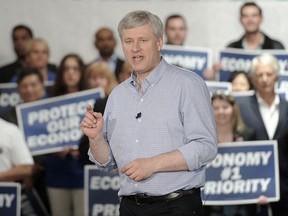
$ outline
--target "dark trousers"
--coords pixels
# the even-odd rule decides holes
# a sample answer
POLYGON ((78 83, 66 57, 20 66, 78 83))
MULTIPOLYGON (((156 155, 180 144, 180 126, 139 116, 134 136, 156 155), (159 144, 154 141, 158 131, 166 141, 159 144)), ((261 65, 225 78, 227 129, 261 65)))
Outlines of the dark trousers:
POLYGON ((186 194, 174 200, 163 200, 159 201, 149 204, 137 204, 134 200, 122 199, 120 205, 120 216, 202 216, 202 202, 201 198, 199 194, 186 194))
MULTIPOLYGON (((271 204, 273 216, 287 216, 288 214, 288 198, 282 196, 280 200, 281 201, 276 202, 272 202, 271 204)), ((288 194, 286 195, 287 197, 288 195, 288 194)))

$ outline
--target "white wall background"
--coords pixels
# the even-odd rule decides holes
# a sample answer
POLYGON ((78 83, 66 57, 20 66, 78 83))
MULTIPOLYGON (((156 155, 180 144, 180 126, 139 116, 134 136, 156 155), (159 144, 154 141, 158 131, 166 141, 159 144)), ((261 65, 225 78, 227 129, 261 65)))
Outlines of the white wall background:
MULTIPOLYGON (((35 0, 0 0, 0 65, 2 65, 15 60, 11 38, 11 29, 18 24, 27 24, 33 29, 35 37, 39 37, 48 41, 51 51, 50 62, 58 64, 63 56, 68 53, 73 52, 80 54, 86 63, 94 59, 97 54, 93 44, 95 31, 99 28, 105 26, 112 28, 116 33, 117 25, 119 21, 127 12, 137 9, 145 9, 157 14, 164 22, 165 18, 172 13, 179 13, 185 16, 187 21, 189 31, 186 44, 191 46, 212 48, 214 53, 232 40, 238 39, 243 32, 239 22, 239 9, 244 1, 236 0, 144 0, 35 0)), ((257 1, 262 8, 264 13, 264 22, 262 26, 262 30, 274 38, 279 39, 288 49, 288 1, 272 0, 257 1)), ((118 43, 117 54, 122 55, 120 43, 118 43)))

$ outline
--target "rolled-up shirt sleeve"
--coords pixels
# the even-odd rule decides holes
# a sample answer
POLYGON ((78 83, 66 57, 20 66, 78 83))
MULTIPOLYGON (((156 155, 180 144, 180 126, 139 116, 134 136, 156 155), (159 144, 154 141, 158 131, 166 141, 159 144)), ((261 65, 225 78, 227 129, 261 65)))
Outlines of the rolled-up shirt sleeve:
POLYGON ((111 148, 110 151, 109 155, 108 160, 107 162, 103 164, 97 161, 93 156, 90 150, 90 147, 88 151, 89 160, 93 162, 97 166, 99 170, 108 171, 112 170, 116 168, 115 165, 116 165, 112 155, 111 148))
POLYGON ((210 162, 216 157, 217 153, 217 141, 216 128, 213 111, 212 112, 211 99, 210 94, 206 85, 204 81, 200 77, 198 80, 194 79, 190 82, 185 83, 186 86, 183 86, 182 90, 181 99, 181 111, 182 119, 184 127, 184 141, 185 145, 181 146, 179 150, 183 155, 186 161, 189 171, 197 170, 204 166, 210 162))

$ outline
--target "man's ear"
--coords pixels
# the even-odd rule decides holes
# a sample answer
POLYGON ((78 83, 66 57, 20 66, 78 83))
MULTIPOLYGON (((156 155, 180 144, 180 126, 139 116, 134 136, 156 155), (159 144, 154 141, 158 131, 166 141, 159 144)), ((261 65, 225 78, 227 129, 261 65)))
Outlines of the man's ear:
POLYGON ((157 48, 159 52, 160 52, 163 45, 163 37, 160 37, 157 41, 157 48))

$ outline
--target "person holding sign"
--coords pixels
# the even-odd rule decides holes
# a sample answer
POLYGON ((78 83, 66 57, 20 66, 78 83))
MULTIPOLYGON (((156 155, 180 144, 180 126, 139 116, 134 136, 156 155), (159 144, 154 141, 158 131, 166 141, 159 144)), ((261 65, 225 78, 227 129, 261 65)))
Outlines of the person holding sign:
POLYGON ((230 74, 228 81, 231 82, 232 87, 232 91, 234 92, 241 91, 246 91, 253 90, 254 88, 250 77, 249 74, 244 71, 236 71, 230 74))
MULTIPOLYGON (((217 135, 219 144, 227 142, 231 142, 244 141, 254 140, 254 134, 253 130, 245 125, 242 119, 239 108, 235 100, 231 95, 227 95, 223 93, 219 93, 215 92, 212 96, 212 105, 215 117, 217 131, 217 135)), ((229 205, 225 206, 205 206, 204 208, 206 216, 225 215, 235 215, 239 216, 243 215, 257 215, 256 210, 257 210, 255 205, 229 205)))
POLYGON ((31 178, 32 177, 34 161, 25 142, 23 135, 20 130, 17 126, 4 120, 0 118, 0 132, 1 130, 0 137, 0 182, 21 181, 25 183, 25 179, 31 178))
POLYGON ((247 97, 238 97, 237 101, 240 107, 241 114, 245 123, 254 130, 256 140, 278 140, 278 148, 280 183, 280 202, 271 203, 273 215, 282 216, 286 215, 288 211, 288 183, 287 185, 288 177, 288 150, 287 146, 288 140, 288 102, 279 96, 275 91, 275 85, 278 79, 279 73, 279 65, 277 59, 271 54, 265 53, 252 59, 251 77, 256 91, 255 95, 247 97))
MULTIPOLYGON (((47 42, 43 39, 38 38, 36 39, 31 39, 27 44, 26 49, 26 53, 27 67, 30 67, 38 69, 43 77, 44 81, 49 81, 53 82, 55 81, 56 71, 56 66, 51 68, 51 64, 48 63, 50 53, 49 52, 49 47, 47 42)), ((18 78, 18 74, 14 74, 16 75, 11 78, 10 82, 16 82, 18 78)))
POLYGON ((132 77, 117 86, 110 94, 105 109, 104 117, 99 113, 94 112, 89 105, 80 126, 85 135, 89 137, 90 145, 89 154, 92 161, 102 170, 110 170, 118 168, 120 179, 120 189, 118 194, 120 198, 120 216, 151 215, 179 215, 183 216, 202 215, 202 202, 199 189, 204 186, 205 173, 206 165, 216 157, 217 151, 217 141, 214 117, 212 111, 210 94, 206 85, 202 78, 196 74, 168 64, 161 56, 160 52, 163 44, 163 25, 159 17, 147 11, 139 11, 129 12, 120 22, 118 26, 118 31, 126 59, 133 69, 132 77))
MULTIPOLYGON (((22 184, 21 188, 30 189, 31 187, 31 180, 33 175, 33 171, 34 161, 30 152, 27 146, 23 135, 19 128, 15 125, 0 118, 0 182, 19 182, 22 184)), ((26 204, 21 206, 21 215, 25 216, 25 207, 29 206, 26 199, 26 204)), ((0 209, 7 200, 1 196, 0 209)), ((24 199, 22 199, 22 204, 24 204, 24 199)), ((21 199, 19 196, 17 199, 21 199)), ((1 194, 2 196, 5 194, 1 194)))
MULTIPOLYGON (((254 50, 272 50, 276 49, 280 50, 285 49, 284 45, 280 42, 276 40, 269 37, 261 31, 260 26, 263 20, 262 10, 259 5, 254 2, 245 2, 240 9, 240 21, 245 31, 243 36, 239 40, 232 42, 227 45, 227 48, 247 49, 254 50)), ((207 80, 215 80, 216 74, 220 71, 222 67, 220 63, 216 63, 213 67, 205 71, 204 75, 207 80)))
POLYGON ((223 93, 217 93, 217 92, 212 95, 212 105, 214 112, 216 124, 218 142, 221 143, 226 142, 241 141, 245 141, 254 140, 254 134, 253 130, 245 125, 242 119, 241 115, 240 110, 235 100, 231 95, 227 95, 223 93))
MULTIPOLYGON (((18 71, 17 86, 18 92, 20 96, 23 103, 27 103, 35 101, 49 97, 47 96, 45 89, 44 80, 39 70, 32 68, 27 67, 22 69, 18 71)), ((7 112, 3 114, 3 119, 7 121, 15 124, 18 125, 18 120, 16 114, 16 107, 13 107, 12 109, 7 112)))
MULTIPOLYGON (((83 165, 79 162, 80 153, 78 149, 72 146, 66 146, 63 150, 53 154, 49 154, 45 156, 46 182, 51 209, 52 216, 60 216, 64 215, 81 216, 84 214, 84 204, 83 200, 84 196, 84 174, 83 165)), ((68 54, 61 60, 54 87, 54 95, 56 96, 74 93, 85 89, 85 66, 81 57, 76 54, 68 54)))
POLYGON ((262 24, 263 18, 262 13, 262 9, 254 2, 246 2, 241 6, 240 11, 240 21, 243 27, 245 32, 243 36, 238 40, 234 42, 231 42, 227 47, 231 48, 250 49, 285 49, 282 43, 276 40, 269 37, 260 30, 260 25, 262 24))
MULTIPOLYGON (((18 71, 17 83, 17 87, 18 91, 23 103, 27 103, 40 100, 48 97, 45 91, 44 79, 38 69, 26 67, 18 71)), ((33 167, 33 186, 37 191, 46 209, 49 209, 49 205, 47 195, 46 187, 44 179, 45 172, 44 171, 43 157, 40 155, 38 156, 33 156, 35 163, 33 167)), ((19 121, 16 114, 16 107, 4 114, 3 119, 14 124, 18 125, 19 121)))

